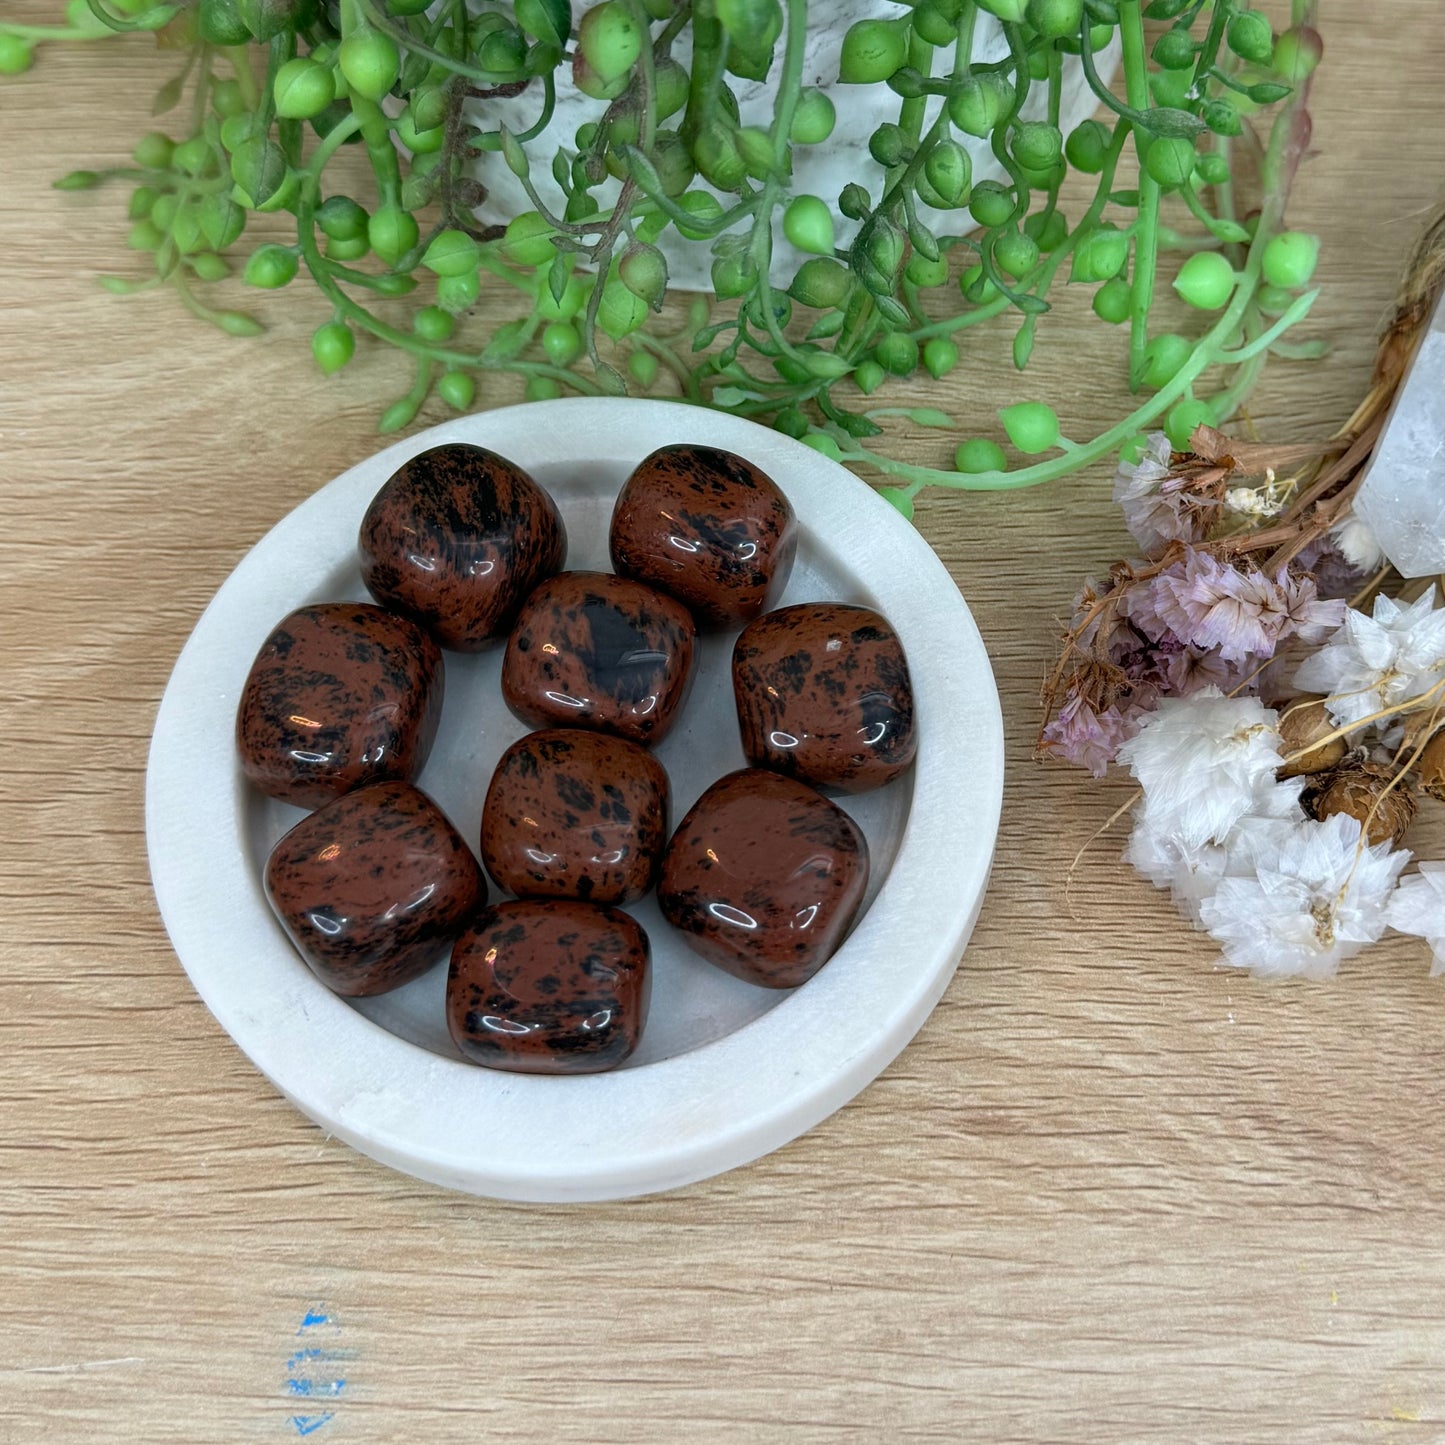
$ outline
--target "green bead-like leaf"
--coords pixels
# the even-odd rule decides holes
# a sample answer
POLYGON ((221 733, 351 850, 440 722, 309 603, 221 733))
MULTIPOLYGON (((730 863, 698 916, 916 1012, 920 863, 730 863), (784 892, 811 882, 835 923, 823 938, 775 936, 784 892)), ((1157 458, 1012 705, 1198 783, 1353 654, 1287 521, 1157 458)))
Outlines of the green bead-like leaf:
POLYGON ((625 251, 618 264, 618 275, 628 290, 654 311, 660 310, 667 287, 668 271, 663 254, 650 244, 634 243, 625 251))
POLYGON ((554 302, 560 304, 565 293, 570 272, 566 256, 559 254, 554 259, 549 269, 548 278, 549 292, 554 302))
POLYGON ((378 422, 378 431, 383 434, 390 434, 401 430, 408 426, 415 417, 419 408, 420 400, 409 395, 398 399, 384 410, 378 422))
POLYGON ((281 148, 273 141, 257 136, 239 147, 231 159, 232 178, 252 207, 258 209, 279 192, 287 177, 287 162, 281 148))
POLYGON ((521 144, 504 125, 500 130, 502 153, 507 166, 518 178, 524 179, 530 174, 530 162, 521 144))
POLYGON ((1243 128, 1243 122, 1237 109, 1221 98, 1204 101, 1201 110, 1201 116, 1209 130, 1221 136, 1231 137, 1241 135, 1243 128))
POLYGON ((991 471, 1002 472, 1007 469, 1007 458, 1001 447, 995 442, 986 438, 974 438, 960 444, 956 450, 954 460, 956 470, 964 474, 975 475, 991 471))
POLYGON ((998 415, 1010 440, 1019 451, 1031 455, 1047 451, 1057 445, 1060 434, 1058 418, 1053 409, 1043 403, 1024 402, 1000 409, 998 415))
POLYGON ((874 304, 878 314, 893 325, 898 326, 905 326, 909 324, 910 319, 906 308, 890 296, 874 296, 874 304))
POLYGON ((571 29, 571 12, 568 0, 516 0, 515 13, 518 23, 538 40, 565 48, 571 29))
POLYGON ((803 263, 790 285, 788 294, 801 304, 816 309, 834 308, 842 304, 852 285, 852 277, 846 267, 831 258, 818 257, 803 263))
POLYGON ((815 351, 807 354, 805 365, 808 373, 813 377, 825 380, 836 380, 848 374, 853 368, 850 361, 834 352, 828 351, 815 351))
POLYGON ((1288 96, 1291 92, 1292 87, 1274 82, 1262 82, 1248 87, 1249 99, 1260 105, 1269 105, 1281 100, 1288 96))
POLYGON ((904 64, 907 54, 907 30, 897 22, 878 19, 864 19, 852 25, 844 36, 841 50, 839 79, 846 84, 874 84, 886 80, 904 64))
POLYGON ((908 235, 915 252, 931 263, 940 260, 940 250, 937 240, 930 231, 919 222, 915 221, 908 226, 908 235))
POLYGON ((527 337, 525 321, 517 320, 500 325, 494 333, 491 341, 483 351, 481 359, 484 364, 493 365, 510 360, 518 354, 526 343, 527 337))
POLYGON ((615 396, 625 396, 627 392, 626 382, 620 372, 606 362, 598 364, 595 372, 598 382, 606 393, 615 396))
POLYGON ((924 162, 924 173, 938 196, 950 207, 963 204, 971 179, 971 161, 968 153, 957 141, 946 139, 935 146, 924 162))
POLYGON ((730 47, 740 48, 745 55, 755 57, 765 52, 770 53, 782 30, 783 22, 782 8, 778 0, 716 0, 715 14, 729 37, 730 47))
POLYGON ((1026 9, 1025 0, 977 0, 978 7, 1005 22, 1016 24, 1024 20, 1026 9))
POLYGON ((446 230, 435 235, 422 257, 422 265, 436 276, 461 276, 476 269, 481 256, 481 249, 465 231, 446 230))
POLYGON ((201 232, 212 249, 218 251, 226 249, 238 240, 246 225, 246 214, 243 208, 227 195, 211 194, 202 201, 199 214, 201 232))
POLYGON ((930 374, 936 380, 948 374, 957 364, 959 357, 958 347, 949 337, 932 337, 925 343, 922 353, 923 362, 930 374))
POLYGON ((889 487, 880 487, 877 494, 888 502, 907 520, 912 521, 914 514, 914 505, 912 497, 904 489, 889 487))
POLYGON ((240 337, 255 337, 265 333, 266 327, 255 318, 240 312, 224 311, 216 313, 215 321, 219 328, 229 335, 240 337))
POLYGON ((1035 336, 1034 318, 1029 316, 1016 332, 1012 346, 1012 357, 1015 368, 1021 371, 1025 369, 1032 352, 1035 336))
POLYGON ((1191 112, 1168 106, 1157 106, 1144 111, 1141 122, 1141 127, 1154 136, 1191 139, 1205 129, 1205 122, 1191 112))

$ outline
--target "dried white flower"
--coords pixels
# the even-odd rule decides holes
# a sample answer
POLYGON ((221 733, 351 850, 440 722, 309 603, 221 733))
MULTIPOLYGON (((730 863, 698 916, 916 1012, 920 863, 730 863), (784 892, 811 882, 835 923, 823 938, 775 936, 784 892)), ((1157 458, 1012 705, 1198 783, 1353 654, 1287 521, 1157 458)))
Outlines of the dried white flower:
POLYGON ((1179 911, 1198 927, 1202 902, 1213 895, 1223 877, 1256 872, 1258 856, 1273 856, 1304 815, 1297 800, 1298 788, 1286 783, 1268 791, 1261 812, 1241 818, 1222 844, 1206 843, 1198 847, 1188 847, 1175 835, 1141 823, 1133 831, 1122 856, 1157 887, 1168 888, 1179 911))
POLYGON ((1295 672, 1294 684, 1303 690, 1328 694, 1326 707, 1337 724, 1343 727, 1421 695, 1445 680, 1445 608, 1435 608, 1433 587, 1410 605, 1384 596, 1376 597, 1372 617, 1351 608, 1339 630, 1295 672))
POLYGON ((1168 888, 1181 912, 1197 925, 1199 921, 1199 902, 1213 893, 1224 872, 1227 854, 1221 845, 1206 843, 1196 848, 1187 847, 1173 834, 1140 822, 1133 831, 1123 853, 1123 858, 1158 888, 1168 888))
POLYGON ((1263 789, 1258 796, 1251 814, 1242 819, 1230 836, 1231 840, 1240 835, 1240 830, 1255 822, 1261 823, 1282 820, 1293 822, 1305 816, 1298 799, 1302 790, 1302 780, 1290 778, 1263 789))
POLYGON ((1359 821, 1338 813, 1322 821, 1306 820, 1292 824, 1278 840, 1255 838, 1244 841, 1239 876, 1224 876, 1200 909, 1201 922, 1222 946, 1228 964, 1251 969, 1260 976, 1328 977, 1340 963, 1380 937, 1386 928, 1386 907, 1399 874, 1411 855, 1388 844, 1362 845, 1359 821))
POLYGON ((1240 486, 1227 489, 1224 494, 1223 501, 1224 509, 1229 513, 1257 518, 1273 514, 1266 509, 1268 505, 1259 491, 1251 487, 1240 486))
POLYGON ((1346 518, 1331 529, 1330 536, 1334 544, 1352 567, 1361 573, 1372 574, 1385 562, 1383 550, 1373 531, 1363 519, 1351 512, 1346 518))
POLYGON ((1301 783, 1276 784, 1275 775, 1281 761, 1277 716, 1253 697, 1227 698, 1216 687, 1205 687, 1185 698, 1164 698, 1155 711, 1142 719, 1138 733, 1118 748, 1117 759, 1128 765, 1145 792, 1139 822, 1158 835, 1173 837, 1183 850, 1196 850, 1209 842, 1222 842, 1241 817, 1258 811, 1280 786, 1298 793, 1301 783))
POLYGON ((1292 486, 1278 484, 1273 468, 1266 470, 1266 483, 1263 487, 1240 486, 1227 489, 1224 495, 1224 506, 1226 511, 1260 520, 1271 518, 1280 513, 1293 490, 1292 486))
POLYGON ((1388 925, 1400 932, 1421 936, 1429 942, 1433 952, 1432 976, 1445 973, 1445 862, 1422 861, 1418 872, 1402 879, 1391 900, 1387 912, 1388 925))

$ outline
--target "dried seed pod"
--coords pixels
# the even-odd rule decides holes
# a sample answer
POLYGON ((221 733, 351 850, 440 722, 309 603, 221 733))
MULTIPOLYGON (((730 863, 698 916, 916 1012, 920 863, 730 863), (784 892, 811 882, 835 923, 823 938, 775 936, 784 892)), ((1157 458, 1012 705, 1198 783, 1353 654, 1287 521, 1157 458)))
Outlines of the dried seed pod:
POLYGON ((1421 751, 1413 767, 1421 787, 1427 795, 1439 801, 1445 802, 1445 727, 1433 735, 1421 751))
POLYGON ((1399 843, 1414 817, 1417 807, 1414 797, 1402 787, 1389 788, 1393 775, 1390 770, 1377 764, 1367 762, 1336 770, 1312 782, 1301 800, 1308 812, 1320 820, 1341 812, 1357 819, 1365 829, 1367 841, 1372 845, 1384 842, 1399 843))
POLYGON ((1326 710, 1323 696, 1300 699, 1281 710, 1278 726, 1282 741, 1282 753, 1288 759, 1278 771, 1280 779, 1323 772, 1336 766, 1345 756, 1347 749, 1346 738, 1338 737, 1313 745, 1338 730, 1326 710))

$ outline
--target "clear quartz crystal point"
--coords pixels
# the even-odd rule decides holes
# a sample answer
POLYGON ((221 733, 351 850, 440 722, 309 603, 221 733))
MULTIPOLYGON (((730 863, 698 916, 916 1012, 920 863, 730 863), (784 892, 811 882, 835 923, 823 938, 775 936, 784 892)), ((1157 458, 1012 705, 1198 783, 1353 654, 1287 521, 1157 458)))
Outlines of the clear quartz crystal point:
POLYGON ((1444 292, 1400 388, 1354 504, 1355 513, 1370 527, 1393 566, 1406 578, 1445 573, 1445 296, 1444 292))

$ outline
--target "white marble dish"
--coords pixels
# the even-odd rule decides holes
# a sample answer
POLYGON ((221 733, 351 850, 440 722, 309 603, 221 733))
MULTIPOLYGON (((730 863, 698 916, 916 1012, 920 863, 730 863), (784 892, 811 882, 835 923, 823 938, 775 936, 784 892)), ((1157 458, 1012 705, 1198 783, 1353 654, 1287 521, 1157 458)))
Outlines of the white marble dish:
MULTIPOLYGON (((583 399, 538 403, 467 417, 409 438, 358 464, 298 507, 257 544, 215 595, 179 658, 159 710, 147 771, 147 838, 156 897, 176 951, 205 1004, 266 1077, 313 1121, 375 1159, 423 1179, 486 1196, 533 1201, 586 1201, 630 1196, 683 1185, 757 1158, 820 1122, 865 1086, 912 1038, 950 981, 977 916, 988 875, 1002 794, 1003 750, 998 700, 987 656, 968 609, 948 573, 911 526, 848 471, 792 440, 739 418, 658 401, 583 399), (652 940, 655 973, 651 1017, 638 1053, 610 1074, 552 1078, 494 1072, 463 1062, 448 1039, 442 1008, 445 962, 401 991, 351 1002, 329 993, 295 954, 263 897, 260 874, 271 845, 302 813, 255 793, 242 779, 233 747, 234 709, 254 655, 277 620, 305 602, 365 597, 354 556, 357 525, 373 494, 406 457, 445 440, 482 444, 519 462, 555 495, 569 529, 569 568, 606 568, 606 524, 616 491, 634 464, 660 444, 689 441, 744 453, 777 481, 797 509, 803 540, 784 602, 831 598, 873 605, 892 621, 911 660, 920 744, 916 768, 884 790, 839 800, 867 833, 873 857, 871 900, 846 943, 816 978, 792 993, 760 989, 727 976, 692 954, 661 918, 651 897, 632 909, 652 940)), ((446 653, 446 704, 436 747, 419 780, 475 848, 485 787, 500 753, 527 730, 500 700, 500 650, 474 657, 446 653)), ((672 777, 675 821, 713 779, 743 763, 727 670, 732 635, 706 639, 697 682, 677 726, 656 751, 672 777)))

